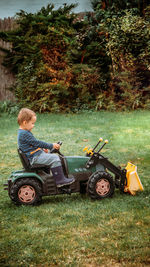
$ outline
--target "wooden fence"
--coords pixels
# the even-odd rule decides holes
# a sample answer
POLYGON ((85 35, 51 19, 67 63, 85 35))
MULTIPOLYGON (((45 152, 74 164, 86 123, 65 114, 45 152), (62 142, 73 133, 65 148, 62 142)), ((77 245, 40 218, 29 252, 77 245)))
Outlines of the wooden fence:
MULTIPOLYGON (((0 101, 9 100, 14 100, 15 98, 12 92, 9 90, 7 89, 10 87, 14 84, 15 80, 15 78, 11 71, 4 67, 2 63, 3 63, 3 61, 5 54, 4 52, 0 50, 0 101)), ((14 18, 10 18, 10 17, 8 18, 0 19, 0 31, 6 31, 14 29, 16 26, 16 24, 14 18)), ((11 49, 11 44, 0 39, 0 47, 7 49, 11 49)))

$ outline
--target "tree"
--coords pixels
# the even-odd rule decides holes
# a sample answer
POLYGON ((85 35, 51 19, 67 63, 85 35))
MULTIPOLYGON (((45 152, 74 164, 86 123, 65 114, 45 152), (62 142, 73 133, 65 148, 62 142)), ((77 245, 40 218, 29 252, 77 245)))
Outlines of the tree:
POLYGON ((5 65, 9 66, 15 72, 17 80, 14 88, 16 96, 21 105, 26 105, 33 109, 41 112, 48 111, 58 111, 74 109, 80 102, 80 106, 84 104, 90 105, 95 97, 95 90, 97 83, 97 72, 95 69, 91 69, 85 64, 80 66, 80 61, 74 64, 72 60, 74 52, 78 50, 77 32, 79 32, 82 25, 82 22, 75 21, 76 15, 70 12, 75 5, 65 5, 57 10, 54 10, 54 5, 49 5, 45 8, 43 7, 40 11, 34 14, 22 11, 17 14, 17 18, 18 28, 12 32, 1 33, 1 38, 12 43, 12 50, 7 52, 7 56, 5 60, 5 65), (95 82, 95 85, 87 84, 87 79, 88 77, 95 82))
MULTIPOLYGON (((146 95, 149 96, 150 76, 150 71, 149 67, 150 57, 150 45, 149 41, 150 37, 150 33, 149 6, 147 1, 92 1, 95 12, 95 22, 97 26, 97 31, 105 33, 106 39, 106 46, 107 54, 111 59, 110 71, 111 77, 107 91, 107 100, 106 102, 109 106, 109 100, 112 104, 112 101, 116 103, 115 106, 121 108, 136 108, 145 106, 146 95)), ((98 99, 102 99, 101 93, 98 99)))

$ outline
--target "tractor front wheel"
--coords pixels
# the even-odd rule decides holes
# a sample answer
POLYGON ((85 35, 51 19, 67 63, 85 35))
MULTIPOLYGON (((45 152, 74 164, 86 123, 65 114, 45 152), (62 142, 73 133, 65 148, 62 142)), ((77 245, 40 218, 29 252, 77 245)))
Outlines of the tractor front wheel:
POLYGON ((21 178, 23 179, 19 179, 11 186, 10 193, 10 197, 16 204, 31 205, 35 205, 39 203, 41 201, 42 191, 40 183, 34 179, 30 178, 21 178))
POLYGON ((115 186, 114 187, 114 182, 112 177, 109 173, 105 172, 102 172, 98 171, 91 175, 91 177, 89 179, 87 187, 87 191, 91 198, 94 199, 102 199, 107 197, 111 197, 113 195, 115 186))

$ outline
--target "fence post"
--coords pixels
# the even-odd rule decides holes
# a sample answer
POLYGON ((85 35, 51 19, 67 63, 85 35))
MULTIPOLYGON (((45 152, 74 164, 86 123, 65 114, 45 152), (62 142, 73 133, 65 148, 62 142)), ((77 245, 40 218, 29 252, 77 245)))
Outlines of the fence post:
MULTIPOLYGON (((3 61, 5 54, 4 52, 0 50, 0 101, 9 100, 14 101, 15 99, 15 97, 13 93, 9 90, 7 89, 16 83, 15 82, 15 77, 13 73, 7 68, 3 66, 3 61)), ((13 18, 7 17, 9 18, 0 19, 0 31, 6 31, 15 29, 17 25, 16 24, 15 19, 13 18)), ((11 49, 11 43, 7 42, 4 41, 0 39, 0 47, 7 49, 11 49)))

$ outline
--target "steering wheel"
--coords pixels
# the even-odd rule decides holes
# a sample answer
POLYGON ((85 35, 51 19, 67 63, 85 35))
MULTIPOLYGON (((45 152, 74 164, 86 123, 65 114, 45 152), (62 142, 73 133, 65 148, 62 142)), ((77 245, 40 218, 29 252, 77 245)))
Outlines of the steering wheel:
MULTIPOLYGON (((58 149, 52 148, 50 152, 51 153, 60 153, 58 149)), ((56 143, 59 144, 61 146, 62 145, 62 141, 60 141, 56 143)))

